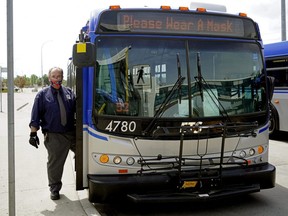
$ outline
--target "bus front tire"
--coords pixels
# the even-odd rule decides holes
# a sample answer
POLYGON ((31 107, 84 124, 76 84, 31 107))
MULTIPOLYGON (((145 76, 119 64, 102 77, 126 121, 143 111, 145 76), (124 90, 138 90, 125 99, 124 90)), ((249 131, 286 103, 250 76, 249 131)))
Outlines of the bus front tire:
POLYGON ((279 129, 279 119, 278 114, 276 109, 273 105, 269 105, 271 106, 270 109, 269 127, 269 138, 275 138, 279 129))

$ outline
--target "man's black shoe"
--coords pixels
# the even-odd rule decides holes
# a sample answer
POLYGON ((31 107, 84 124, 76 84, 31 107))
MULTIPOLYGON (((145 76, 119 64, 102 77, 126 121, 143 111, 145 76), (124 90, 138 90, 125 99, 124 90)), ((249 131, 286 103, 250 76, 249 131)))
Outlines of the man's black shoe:
POLYGON ((51 192, 50 196, 51 200, 59 200, 60 198, 59 192, 51 192))

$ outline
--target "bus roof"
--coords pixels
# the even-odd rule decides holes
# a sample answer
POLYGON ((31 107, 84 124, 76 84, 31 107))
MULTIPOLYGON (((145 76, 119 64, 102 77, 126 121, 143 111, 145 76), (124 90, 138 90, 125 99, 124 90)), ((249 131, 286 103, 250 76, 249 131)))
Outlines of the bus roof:
POLYGON ((264 54, 266 58, 270 58, 284 56, 288 55, 288 41, 281 41, 283 42, 278 42, 264 45, 264 54))

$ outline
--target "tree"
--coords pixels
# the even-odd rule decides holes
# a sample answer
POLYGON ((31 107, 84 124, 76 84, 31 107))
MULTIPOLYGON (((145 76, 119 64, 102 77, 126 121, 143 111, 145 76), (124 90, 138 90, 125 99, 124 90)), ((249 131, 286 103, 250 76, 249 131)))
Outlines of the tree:
POLYGON ((38 80, 38 76, 34 74, 32 74, 30 78, 30 85, 33 86, 36 84, 38 85, 38 81, 36 80, 38 80))
POLYGON ((43 77, 44 83, 43 81, 44 85, 45 86, 49 85, 49 82, 47 74, 44 74, 43 77))
POLYGON ((26 76, 17 76, 14 80, 14 85, 15 85, 22 89, 22 87, 23 89, 26 83, 26 76))

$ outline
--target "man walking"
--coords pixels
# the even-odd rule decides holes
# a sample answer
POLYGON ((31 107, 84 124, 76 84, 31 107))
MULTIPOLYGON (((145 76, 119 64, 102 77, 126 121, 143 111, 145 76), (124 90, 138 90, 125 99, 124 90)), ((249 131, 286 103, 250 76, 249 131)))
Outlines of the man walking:
POLYGON ((50 195, 50 199, 55 200, 61 199, 59 193, 62 187, 62 177, 64 166, 69 150, 75 148, 75 112, 76 106, 75 95, 70 88, 65 87, 61 85, 63 80, 63 70, 58 67, 54 67, 49 70, 48 77, 50 83, 49 87, 45 88, 38 92, 35 98, 31 114, 31 120, 29 126, 31 131, 30 136, 29 143, 37 148, 39 144, 39 139, 36 132, 41 128, 44 136, 44 144, 47 150, 48 154, 47 170, 48 176, 48 180, 51 194, 50 195))

